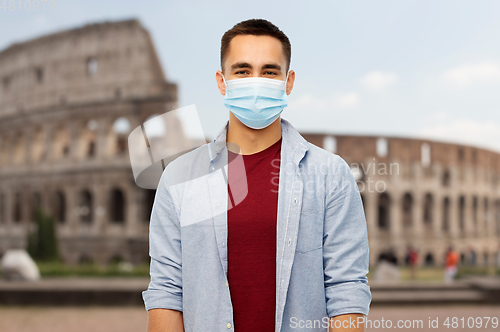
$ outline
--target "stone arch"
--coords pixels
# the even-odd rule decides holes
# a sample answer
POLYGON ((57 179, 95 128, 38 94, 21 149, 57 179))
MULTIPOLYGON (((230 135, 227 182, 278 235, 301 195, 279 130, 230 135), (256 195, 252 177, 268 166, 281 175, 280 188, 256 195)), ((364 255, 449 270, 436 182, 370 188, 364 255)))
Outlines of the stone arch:
POLYGON ((38 192, 34 192, 33 194, 32 192, 30 203, 31 213, 30 218, 31 216, 31 221, 34 222, 36 221, 37 211, 37 210, 41 208, 42 203, 41 194, 38 192))
POLYGON ((9 145, 8 138, 5 136, 0 136, 0 166, 5 165, 7 165, 9 161, 9 156, 8 158, 9 152, 9 145))
POLYGON ((86 253, 84 253, 80 255, 79 260, 79 264, 93 264, 94 262, 94 260, 92 256, 86 253))
POLYGON ((424 260, 424 265, 427 266, 434 266, 435 264, 435 262, 434 255, 430 252, 426 254, 424 260))
POLYGON ((403 212, 403 225, 405 228, 409 228, 412 226, 413 222, 413 198, 412 193, 408 192, 404 194, 402 204, 403 204, 402 208, 403 212))
POLYGON ((477 196, 473 196, 472 201, 472 212, 473 218, 474 232, 477 232, 478 213, 478 198, 477 196))
POLYGON ((461 195, 459 198, 458 210, 459 220, 459 228, 462 232, 465 231, 465 216, 466 200, 465 196, 461 195))
POLYGON ((451 179, 451 175, 449 170, 447 169, 443 171, 442 176, 442 183, 443 187, 449 187, 450 185, 451 179))
POLYGON ((2 192, 0 192, 0 224, 6 222, 6 213, 5 194, 2 192))
POLYGON ((25 162, 26 152, 26 148, 25 139, 24 135, 20 132, 19 131, 14 138, 13 143, 13 154, 12 156, 14 165, 15 164, 21 164, 25 162))
POLYGON ((63 125, 59 125, 55 131, 53 145, 53 155, 55 159, 63 158, 69 155, 70 151, 70 136, 69 129, 63 125))
POLYGON ((389 230, 390 226, 390 208, 391 202, 389 194, 385 192, 379 195, 378 204, 378 220, 377 224, 380 230, 389 230))
POLYGON ((21 222, 23 217, 22 214, 22 203, 23 205, 22 198, 22 194, 19 192, 15 192, 14 195, 13 200, 12 217, 13 221, 17 223, 21 222))
POLYGON ((52 196, 52 198, 51 207, 53 216, 56 222, 60 223, 64 223, 66 220, 66 200, 65 196, 63 192, 58 190, 58 191, 54 192, 52 196))
POLYGON ((487 197, 484 197, 483 200, 483 223, 485 232, 488 232, 489 230, 489 201, 487 197))
POLYGON ((107 141, 108 143, 108 155, 122 155, 127 152, 128 144, 128 136, 131 131, 131 121, 126 117, 119 117, 114 120, 108 131, 107 141))
POLYGON ((86 122, 86 125, 82 129, 80 135, 80 148, 79 155, 81 159, 92 158, 96 156, 97 131, 98 123, 95 119, 91 119, 86 122))
POLYGON ((444 197, 442 204, 442 214, 443 212, 442 219, 442 230, 445 232, 449 232, 450 228, 450 201, 449 197, 444 197))
POLYGON ((30 143, 31 147, 31 158, 33 162, 39 162, 45 159, 46 155, 46 138, 47 134, 45 130, 43 128, 39 127, 40 128, 35 129, 33 136, 30 143))
POLYGON ((433 221, 433 217, 434 203, 433 196, 431 193, 427 193, 424 198, 424 215, 423 213, 424 221, 424 225, 426 225, 426 227, 430 227, 432 225, 433 221))
POLYGON ((120 188, 114 188, 110 190, 109 207, 109 213, 110 221, 117 223, 125 223, 125 196, 123 192, 120 188))
POLYGON ((93 196, 92 194, 89 190, 85 189, 81 191, 80 191, 78 199, 78 214, 80 218, 80 221, 86 223, 92 223, 94 214, 93 207, 93 196))

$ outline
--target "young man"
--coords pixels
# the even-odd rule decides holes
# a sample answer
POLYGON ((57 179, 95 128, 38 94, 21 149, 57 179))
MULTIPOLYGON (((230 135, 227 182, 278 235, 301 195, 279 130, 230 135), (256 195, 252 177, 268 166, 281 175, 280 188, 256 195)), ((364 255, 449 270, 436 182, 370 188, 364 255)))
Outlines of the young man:
POLYGON ((359 190, 348 165, 342 158, 307 142, 289 122, 280 117, 294 84, 295 73, 290 69, 291 45, 285 34, 267 20, 247 20, 236 25, 224 34, 221 44, 221 70, 216 73, 217 84, 229 111, 229 120, 214 141, 200 147, 178 158, 167 166, 161 177, 152 210, 150 228, 151 283, 142 296, 149 314, 148 331, 260 331, 364 331, 363 319, 368 313, 371 296, 367 281, 369 251, 366 222, 359 190))

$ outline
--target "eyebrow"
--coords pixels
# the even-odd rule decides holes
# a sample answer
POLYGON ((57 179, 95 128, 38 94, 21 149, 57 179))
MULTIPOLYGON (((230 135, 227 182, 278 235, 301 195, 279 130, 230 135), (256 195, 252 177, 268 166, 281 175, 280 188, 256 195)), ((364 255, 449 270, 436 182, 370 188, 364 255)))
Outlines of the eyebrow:
MULTIPOLYGON (((247 62, 240 62, 238 63, 232 64, 230 68, 231 70, 243 68, 247 68, 251 69, 253 68, 251 64, 247 62)), ((270 63, 262 66, 262 69, 274 69, 281 70, 281 66, 279 64, 275 63, 270 63)))

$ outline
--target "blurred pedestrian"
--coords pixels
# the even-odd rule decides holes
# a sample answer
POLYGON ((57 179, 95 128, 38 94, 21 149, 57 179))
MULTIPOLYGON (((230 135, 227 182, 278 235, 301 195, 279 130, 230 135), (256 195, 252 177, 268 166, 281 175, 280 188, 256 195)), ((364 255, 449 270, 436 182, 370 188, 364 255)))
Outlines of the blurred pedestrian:
POLYGON ((445 283, 451 283, 453 280, 457 272, 457 267, 459 260, 459 254, 450 246, 446 254, 445 263, 445 274, 444 279, 445 283))
POLYGON ((416 273, 418 261, 418 253, 416 249, 410 246, 409 248, 408 257, 408 263, 410 272, 410 276, 411 280, 416 280, 416 273))

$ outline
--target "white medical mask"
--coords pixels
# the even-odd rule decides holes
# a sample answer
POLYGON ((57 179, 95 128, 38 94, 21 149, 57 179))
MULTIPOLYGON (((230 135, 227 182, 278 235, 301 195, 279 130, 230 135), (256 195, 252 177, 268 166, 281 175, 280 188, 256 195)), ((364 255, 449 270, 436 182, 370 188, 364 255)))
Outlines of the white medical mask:
POLYGON ((286 83, 288 79, 288 73, 285 81, 259 77, 254 77, 235 79, 227 81, 223 78, 226 87, 226 91, 224 105, 243 123, 247 126, 254 129, 262 129, 268 126, 276 120, 287 105, 286 83))

